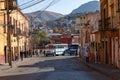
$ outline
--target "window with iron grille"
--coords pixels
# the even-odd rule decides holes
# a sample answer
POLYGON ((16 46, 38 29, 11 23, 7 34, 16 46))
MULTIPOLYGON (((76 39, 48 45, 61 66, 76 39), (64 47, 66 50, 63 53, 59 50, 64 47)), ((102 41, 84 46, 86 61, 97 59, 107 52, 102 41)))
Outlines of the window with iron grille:
POLYGON ((120 0, 118 0, 118 11, 120 11, 120 0))
POLYGON ((120 0, 118 0, 118 11, 119 19, 118 24, 120 24, 120 0))
POLYGON ((6 24, 6 16, 4 12, 4 33, 8 32, 7 31, 6 24))

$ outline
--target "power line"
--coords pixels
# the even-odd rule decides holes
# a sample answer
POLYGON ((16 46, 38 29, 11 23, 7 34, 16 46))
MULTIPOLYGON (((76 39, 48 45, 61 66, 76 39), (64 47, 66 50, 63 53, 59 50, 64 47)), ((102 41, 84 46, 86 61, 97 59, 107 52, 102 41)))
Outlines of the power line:
MULTIPOLYGON (((54 0, 48 4, 44 9, 44 10, 48 8, 49 8, 49 7, 54 5, 56 0, 54 0)), ((58 1, 59 0, 57 0, 57 1, 58 1)))
MULTIPOLYGON (((54 0, 47 5, 46 4, 46 8, 45 6, 41 11, 41 14, 49 7, 55 4, 61 0, 54 0)), ((34 4, 26 6, 26 7, 22 9, 22 7, 21 9, 19 5, 18 7, 22 10, 23 10, 31 7, 37 4, 38 4, 38 2, 34 2, 34 4)), ((25 2, 27 3, 20 4, 23 5, 28 4, 30 3, 25 2)), ((44 1, 46 0, 42 0, 40 1, 39 2, 39 3, 44 1)), ((34 1, 36 0, 32 0, 30 1, 34 1)), ((30 2, 29 0, 28 2, 30 2)), ((12 13, 14 13, 13 11, 12 13)))
MULTIPOLYGON (((30 1, 25 3, 19 6, 21 9, 22 10, 26 9, 31 7, 44 1, 46 0, 39 0, 41 1, 36 0, 38 1, 32 0, 30 1), (33 3, 33 1, 34 1, 34 2, 33 3), (32 3, 31 4, 31 2, 32 2, 32 3), (27 4, 28 4, 28 5, 27 6, 27 4)), ((47 5, 48 7, 53 5, 60 1, 61 0, 54 0, 47 5)), ((46 7, 45 6, 45 8, 46 8, 46 7)), ((43 9, 44 9, 44 8, 43 7, 43 9)))
POLYGON ((42 14, 45 10, 51 6, 52 6, 61 0, 52 0, 52 2, 50 2, 47 6, 42 9, 40 14, 42 14))
POLYGON ((39 0, 41 1, 37 1, 24 7, 23 5, 23 8, 20 9, 23 10, 27 8, 31 7, 44 1, 46 0, 39 0))
POLYGON ((27 2, 26 2, 18 6, 20 7, 32 2, 36 0, 32 0, 27 2))
MULTIPOLYGON (((39 14, 41 15, 45 10, 51 6, 52 6, 61 0, 52 0, 48 5, 47 4, 45 8, 43 8, 43 9, 39 14)), ((34 16, 30 16, 34 18, 34 20, 35 22, 35 19, 38 19, 39 22, 41 22, 39 18, 36 16, 38 15, 34 16)), ((33 26, 33 23, 32 24, 33 26)), ((34 26, 35 28, 35 25, 34 26)))
MULTIPOLYGON (((51 6, 52 6, 61 0, 53 0, 41 10, 40 15, 48 8, 51 6)), ((34 3, 27 6, 21 9, 22 10, 27 9, 25 8, 29 8, 41 2, 45 1, 46 0, 43 0, 39 1, 35 1, 34 3)), ((33 20, 38 19, 39 22, 41 22, 39 18, 36 16, 30 16, 34 18, 35 19, 33 20)), ((24 3, 24 5, 26 4, 28 3, 24 3)), ((32 24, 33 24, 33 23, 32 22, 32 24)))

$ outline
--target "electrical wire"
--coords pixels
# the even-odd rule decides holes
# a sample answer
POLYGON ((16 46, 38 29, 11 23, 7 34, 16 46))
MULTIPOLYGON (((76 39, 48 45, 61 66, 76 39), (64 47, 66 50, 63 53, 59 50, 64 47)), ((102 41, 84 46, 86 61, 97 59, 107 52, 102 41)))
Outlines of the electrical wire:
POLYGON ((53 0, 44 8, 42 9, 45 10, 51 6, 53 6, 53 5, 57 3, 55 2, 59 0, 53 0))
MULTIPOLYGON (((45 5, 47 6, 43 8, 39 14, 41 15, 45 10, 51 6, 52 6, 61 0, 53 0, 47 5, 45 5)), ((30 16, 33 17, 34 21, 36 20, 39 21, 41 24, 41 20, 36 16, 38 15, 34 16, 30 16), (37 19, 38 19, 39 20, 37 20, 37 19)), ((33 24, 35 28, 35 26, 32 21, 32 26, 33 24)), ((39 15, 39 17, 40 17, 40 16, 39 15)))
MULTIPOLYGON (((27 2, 26 2, 20 5, 18 5, 18 9, 19 8, 22 10, 26 9, 31 7, 44 1, 47 1, 45 0, 39 0, 41 1, 37 0, 38 1, 32 0, 27 2), (33 3, 32 4, 28 4, 31 3, 32 1, 33 3), (24 6, 23 8, 20 7, 24 6), (33 1, 35 1, 34 3, 33 1), (27 6, 25 6, 25 5, 26 5, 27 6)), ((49 7, 55 4, 61 0, 54 0, 51 2, 47 4, 49 5, 46 5, 43 9, 42 7, 41 11, 44 11, 49 7)))
MULTIPOLYGON (((40 16, 47 8, 49 8, 51 6, 52 6, 61 0, 53 0, 47 5, 45 5, 47 6, 42 9, 41 10, 40 16)), ((37 16, 36 15, 36 17, 37 17, 37 16)))
POLYGON ((22 8, 20 9, 23 10, 27 8, 30 8, 31 7, 44 1, 46 0, 39 0, 41 1, 37 1, 29 5, 22 8))
MULTIPOLYGON (((51 6, 52 6, 61 0, 53 0, 47 5, 45 5, 47 6, 40 10, 42 11, 39 13, 41 15, 45 10, 51 6)), ((36 16, 34 16, 34 18, 39 18, 36 16)))
POLYGON ((36 0, 32 0, 27 2, 26 2, 18 6, 20 7, 32 2, 36 0))
MULTIPOLYGON (((18 6, 22 10, 29 8, 46 0, 40 0, 40 1, 38 0, 36 1, 35 0, 32 0, 22 4, 18 6), (31 2, 33 2, 31 3, 31 2), (33 1, 34 1, 34 2, 33 1)), ((53 0, 52 2, 49 3, 49 5, 47 5, 49 7, 49 6, 52 6, 52 3, 53 5, 56 4, 57 2, 61 0, 53 0)), ((43 10, 48 7, 43 8, 43 10)))
MULTIPOLYGON (((29 4, 27 2, 21 5, 22 6, 23 6, 25 7, 20 9, 23 10, 31 7, 41 2, 46 1, 44 0, 37 1, 33 0, 31 1, 35 1, 31 4, 29 4), (28 4, 27 6, 24 5, 28 4)), ((51 6, 55 5, 56 3, 60 1, 61 0, 52 0, 49 4, 48 2, 48 6, 47 4, 43 9, 42 7, 40 14, 39 12, 40 16, 45 10, 51 6)), ((30 16, 33 17, 34 21, 36 20, 39 21, 41 24, 41 20, 36 16, 30 16), (38 19, 39 20, 37 20, 37 19, 38 19)), ((32 22, 32 24, 33 24, 33 23, 32 22)))

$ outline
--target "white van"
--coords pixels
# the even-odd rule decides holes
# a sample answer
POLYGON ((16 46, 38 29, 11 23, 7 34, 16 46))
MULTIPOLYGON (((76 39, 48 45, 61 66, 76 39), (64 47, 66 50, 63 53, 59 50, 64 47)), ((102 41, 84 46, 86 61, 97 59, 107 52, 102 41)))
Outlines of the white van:
POLYGON ((53 44, 55 49, 55 54, 58 55, 63 55, 65 50, 68 50, 68 44, 53 44))

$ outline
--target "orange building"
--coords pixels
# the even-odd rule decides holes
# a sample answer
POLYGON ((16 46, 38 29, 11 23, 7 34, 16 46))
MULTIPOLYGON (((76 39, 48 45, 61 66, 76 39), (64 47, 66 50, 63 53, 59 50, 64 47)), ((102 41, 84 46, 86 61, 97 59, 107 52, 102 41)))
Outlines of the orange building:
POLYGON ((101 36, 101 48, 103 51, 101 54, 101 61, 103 64, 107 64, 112 65, 116 67, 119 67, 120 69, 120 45, 119 47, 120 43, 120 34, 119 36, 120 32, 120 0, 100 0, 101 12, 101 19, 100 24, 101 22, 100 26, 101 24, 100 28, 101 36))

